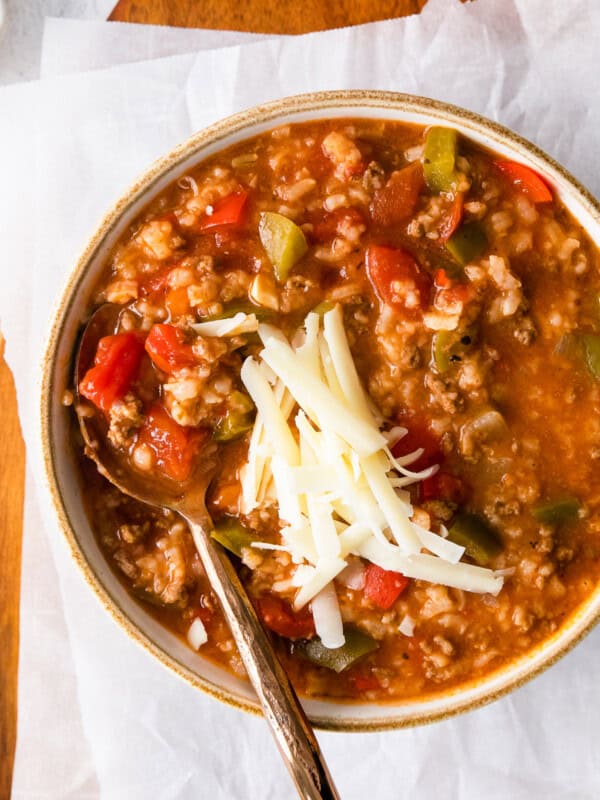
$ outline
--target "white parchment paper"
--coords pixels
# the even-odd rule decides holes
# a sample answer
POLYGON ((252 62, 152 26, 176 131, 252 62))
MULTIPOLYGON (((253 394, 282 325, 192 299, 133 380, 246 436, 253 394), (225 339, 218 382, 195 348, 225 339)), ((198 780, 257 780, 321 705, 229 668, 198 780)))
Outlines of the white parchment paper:
POLYGON ((128 63, 205 50, 247 44, 266 40, 269 36, 235 31, 221 31, 198 29, 98 21, 79 19, 47 18, 44 27, 41 67, 41 78, 70 74, 95 69, 107 68, 119 64, 128 63))
MULTIPOLYGON (((17 383, 29 461, 23 571, 19 738, 13 798, 137 799, 146 798, 293 798, 293 791, 263 722, 226 707, 179 682, 127 639, 99 606, 72 565, 42 490, 36 428, 37 394, 33 367, 43 344, 51 304, 85 240, 104 211, 148 162, 205 124, 254 103, 297 92, 327 88, 378 88, 413 92, 455 102, 503 122, 540 144, 598 194, 600 169, 595 153, 600 120, 596 44, 600 39, 600 11, 595 0, 575 0, 567 5, 538 0, 481 1, 463 6, 448 0, 431 0, 421 16, 351 29, 194 52, 81 73, 111 62, 113 39, 104 31, 102 49, 88 62, 54 64, 44 58, 45 74, 71 71, 70 75, 0 92, 1 167, 4 183, 0 206, 4 244, 0 314, 17 383)), ((600 791, 600 692, 595 665, 600 657, 600 635, 596 631, 562 662, 528 686, 487 708, 426 728, 371 735, 318 735, 344 798, 413 798, 593 800, 600 791)), ((70 34, 56 23, 46 29, 46 46, 68 46, 70 34)))

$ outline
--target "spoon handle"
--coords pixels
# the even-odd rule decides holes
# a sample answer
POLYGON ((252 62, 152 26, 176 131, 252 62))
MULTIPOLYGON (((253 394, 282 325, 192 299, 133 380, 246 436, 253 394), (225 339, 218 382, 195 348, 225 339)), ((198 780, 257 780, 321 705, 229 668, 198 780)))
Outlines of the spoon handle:
POLYGON ((232 564, 220 546, 214 543, 209 533, 209 524, 199 524, 188 519, 195 544, 212 587, 219 600, 250 680, 256 693, 279 749, 298 791, 299 797, 305 800, 340 800, 311 727, 287 676, 232 564))

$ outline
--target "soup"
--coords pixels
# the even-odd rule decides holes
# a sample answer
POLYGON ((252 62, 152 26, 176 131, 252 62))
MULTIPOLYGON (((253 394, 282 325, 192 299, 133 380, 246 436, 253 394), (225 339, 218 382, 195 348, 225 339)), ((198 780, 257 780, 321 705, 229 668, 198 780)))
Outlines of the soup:
MULTIPOLYGON (((186 490, 203 461, 217 459, 218 468, 207 498, 217 540, 227 548, 296 688, 304 695, 372 702, 423 698, 481 678, 530 650, 554 633, 595 588, 600 570, 600 479, 595 466, 600 458, 600 286, 597 251, 542 178, 525 165, 499 158, 446 128, 352 119, 287 125, 242 142, 205 160, 154 199, 115 247, 89 306, 111 303, 120 308, 116 330, 102 340, 79 389, 79 409, 103 419, 110 447, 126 469, 186 490)), ((171 512, 153 510, 117 492, 82 458, 90 520, 108 560, 141 604, 203 655, 242 675, 244 670, 183 521, 171 512)))

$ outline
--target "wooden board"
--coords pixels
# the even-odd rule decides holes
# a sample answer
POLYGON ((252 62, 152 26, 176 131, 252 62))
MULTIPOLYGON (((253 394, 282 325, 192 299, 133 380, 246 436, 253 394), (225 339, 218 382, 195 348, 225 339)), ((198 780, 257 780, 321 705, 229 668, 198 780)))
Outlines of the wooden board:
MULTIPOLYGON (((326 3, 321 0, 286 1, 278 0, 141 0, 119 0, 109 20, 186 27, 196 27, 280 34, 297 34, 418 13, 428 0, 338 0, 334 3, 326 3)), ((16 736, 19 607, 22 520, 25 453, 18 420, 14 380, 3 358, 4 342, 0 335, 0 394, 3 412, 0 416, 0 436, 3 446, 0 450, 0 799, 9 798, 16 736)))
POLYGON ((16 734, 20 567, 25 454, 17 413, 16 395, 13 377, 4 360, 4 340, 0 333, 0 396, 2 400, 2 413, 0 417, 0 437, 2 444, 0 451, 0 798, 9 798, 16 734))
POLYGON ((321 0, 233 0, 119 0, 109 19, 115 21, 125 21, 152 24, 164 24, 172 26, 223 29, 276 34, 298 34, 418 13, 428 0, 338 0, 332 3, 321 0))

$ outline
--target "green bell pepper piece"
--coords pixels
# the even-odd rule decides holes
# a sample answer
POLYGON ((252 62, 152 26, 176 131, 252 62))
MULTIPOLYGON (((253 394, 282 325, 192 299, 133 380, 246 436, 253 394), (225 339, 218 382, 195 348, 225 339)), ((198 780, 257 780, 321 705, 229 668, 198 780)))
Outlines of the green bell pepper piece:
POLYGON ((335 307, 334 303, 327 301, 323 301, 312 309, 312 313, 315 313, 322 316, 326 313, 331 310, 335 307))
POLYGON ((570 333, 562 336, 555 347, 555 353, 572 361, 583 360, 591 376, 600 380, 600 335, 596 334, 584 334, 570 333))
POLYGON ((242 392, 236 390, 231 393, 228 401, 229 405, 228 410, 216 426, 213 436, 214 439, 221 442, 228 441, 238 438, 253 426, 253 420, 252 416, 254 409, 254 405, 249 396, 242 392))
POLYGON ((464 224, 452 235, 446 244, 448 250, 458 263, 464 266, 479 257, 486 249, 488 245, 488 241, 485 233, 480 224, 476 221, 472 221, 464 224))
POLYGON ((571 333, 561 336, 554 349, 555 354, 562 356, 572 361, 584 358, 585 355, 581 336, 571 333))
POLYGON ((158 608, 164 608, 168 605, 151 591, 141 587, 134 587, 132 589, 132 593, 140 600, 158 608))
POLYGON ((452 190, 457 181, 456 166, 458 135, 456 130, 448 128, 434 126, 430 128, 426 136, 423 161, 423 169, 425 181, 429 189, 434 193, 447 192, 452 190))
POLYGON ((543 504, 533 508, 532 513, 536 520, 544 524, 559 524, 568 521, 577 517, 580 506, 579 501, 575 498, 566 497, 559 500, 543 504))
POLYGON ((344 629, 345 641, 344 645, 338 648, 329 649, 324 646, 318 637, 310 640, 299 642, 295 648, 306 658, 313 663, 339 673, 354 665, 358 660, 379 648, 379 643, 370 636, 355 628, 346 625, 344 629))
POLYGON ((253 314, 256 316, 259 322, 264 322, 269 320, 273 315, 272 311, 263 307, 255 305, 252 303, 249 302, 245 303, 237 303, 226 307, 220 314, 212 315, 206 318, 206 321, 229 319, 241 312, 248 315, 253 314))
POLYGON ((303 231, 293 221, 282 215, 274 212, 264 212, 260 214, 259 229, 259 236, 262 244, 274 269, 276 278, 280 283, 286 280, 292 268, 307 251, 308 247, 303 231))
POLYGON ((465 548, 465 553, 479 565, 486 566, 492 558, 499 554, 503 548, 502 544, 495 531, 480 517, 474 514, 465 512, 458 515, 454 521, 448 532, 448 539, 453 542, 465 548))
POLYGON ((252 542, 256 541, 257 537, 254 533, 245 528, 237 518, 230 517, 217 524, 211 534, 212 538, 219 542, 225 548, 237 556, 241 558, 243 548, 251 547, 252 542))
POLYGON ((432 344, 433 348, 433 359, 438 372, 442 373, 447 371, 451 365, 451 355, 450 350, 455 341, 455 337, 448 331, 440 331, 434 335, 432 344))
POLYGON ((468 350, 470 346, 474 343, 476 335, 476 330, 471 326, 461 334, 454 331, 439 331, 433 336, 432 343, 432 356, 433 362, 438 372, 443 373, 447 371, 454 361, 460 361, 462 357, 468 350))
POLYGON ((600 379, 600 335, 594 334, 584 334, 581 338, 583 345, 585 356, 586 365, 591 375, 596 379, 600 379))

